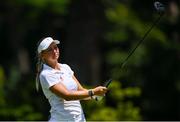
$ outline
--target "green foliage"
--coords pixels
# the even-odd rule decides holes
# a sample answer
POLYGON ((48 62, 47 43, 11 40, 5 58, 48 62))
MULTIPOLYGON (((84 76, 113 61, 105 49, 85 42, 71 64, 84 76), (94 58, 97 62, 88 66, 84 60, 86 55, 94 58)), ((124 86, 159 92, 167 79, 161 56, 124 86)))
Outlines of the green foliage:
POLYGON ((120 82, 118 81, 112 81, 112 83, 109 88, 110 91, 108 92, 106 97, 100 101, 94 101, 82 102, 82 103, 85 113, 87 120, 91 120, 102 121, 102 120, 109 121, 124 121, 129 120, 127 121, 137 120, 141 120, 140 109, 136 106, 133 103, 132 99, 139 98, 141 94, 141 90, 137 87, 132 87, 122 88, 122 86, 120 82))
MULTIPOLYGON (((137 120, 142 117, 140 114, 136 114, 142 109, 147 108, 142 104, 142 108, 139 106, 141 105, 134 106, 133 103, 137 103, 129 96, 142 93, 140 89, 144 89, 147 100, 141 97, 146 103, 144 104, 149 104, 147 112, 153 113, 157 112, 157 110, 162 112, 153 116, 156 118, 165 118, 156 116, 163 115, 169 115, 169 107, 165 113, 165 107, 159 107, 159 101, 166 104, 163 106, 168 106, 171 104, 172 108, 175 101, 173 102, 164 101, 164 97, 169 95, 170 99, 174 96, 178 94, 180 89, 178 73, 179 73, 179 63, 177 63, 179 60, 178 56, 180 47, 178 43, 177 34, 177 29, 173 27, 168 31, 164 28, 168 28, 166 25, 167 23, 163 25, 162 21, 165 21, 166 18, 162 17, 160 23, 154 27, 145 39, 145 41, 136 49, 135 53, 131 56, 122 69, 120 69, 121 64, 128 55, 135 47, 138 42, 150 28, 153 23, 159 16, 156 12, 151 19, 144 19, 140 17, 136 10, 133 10, 129 3, 119 2, 119 4, 116 0, 116 5, 109 7, 106 11, 106 16, 109 22, 110 28, 105 35, 106 44, 110 45, 106 51, 106 55, 105 59, 108 68, 107 73, 111 77, 118 80, 123 82, 122 86, 125 87, 122 91, 115 93, 112 92, 116 99, 116 101, 121 101, 116 105, 120 118, 116 120, 137 120), (132 85, 137 87, 135 89, 131 87, 132 85), (176 90, 172 88, 176 85, 176 90), (128 99, 124 100, 128 95, 128 99), (170 31, 174 29, 174 32, 170 31), (172 36, 176 34, 176 37, 172 36), (156 100, 161 99, 163 100, 156 100)), ((150 11, 146 11, 145 14, 149 14, 150 11)), ((150 119, 154 118, 150 114, 150 119)), ((138 8, 140 6, 135 6, 135 8, 138 8)), ((113 91, 117 90, 114 87, 113 91)), ((148 15, 143 15, 146 17, 148 15)), ((172 115, 174 113, 171 111, 172 115)), ((141 103, 139 100, 138 103, 141 103)))
MULTIPOLYGON (((118 3, 115 7, 111 7, 106 10, 106 16, 109 21, 113 23, 114 23, 113 29, 107 33, 106 37, 107 39, 107 41, 116 42, 122 42, 127 41, 128 37, 133 36, 137 38, 137 37, 139 38, 144 35, 147 30, 145 29, 149 29, 152 22, 146 23, 138 18, 138 17, 134 11, 132 10, 127 6, 121 3, 118 3), (132 34, 134 35, 129 35, 132 34)), ((154 27, 152 32, 150 33, 149 37, 154 39, 163 43, 167 43, 166 41, 166 37, 164 33, 160 30, 158 28, 154 27)), ((133 40, 135 40, 134 38, 133 40)))
MULTIPOLYGON (((149 60, 149 50, 145 44, 141 44, 136 51, 136 55, 132 55, 128 61, 128 65, 125 65, 124 69, 119 69, 122 63, 131 51, 136 46, 138 42, 149 28, 152 23, 141 20, 132 9, 128 6, 124 4, 119 2, 114 6, 106 9, 106 16, 112 26, 105 36, 108 45, 114 45, 108 49, 106 53, 106 62, 109 69, 107 73, 113 78, 118 80, 111 85, 112 89, 108 95, 106 101, 111 103, 110 107, 115 106, 110 109, 108 108, 104 110, 98 109, 98 113, 101 113, 99 118, 99 115, 96 120, 101 120, 99 119, 108 120, 121 120, 125 121, 130 120, 140 120, 142 119, 140 111, 140 105, 135 106, 134 103, 135 103, 134 99, 139 100, 137 99, 141 94, 141 89, 138 85, 143 82, 143 75, 142 77, 143 69, 142 71, 144 65, 148 64, 149 60), (121 88, 123 84, 117 81, 129 81, 124 83, 126 87, 121 88), (112 113, 114 116, 112 117, 107 115, 112 113), (136 84, 133 88, 131 84, 136 84), (106 112, 107 110, 111 111, 110 113, 106 112), (107 116, 110 118, 105 118, 107 116), (103 115, 104 117, 105 119, 103 119, 103 115)), ((152 42, 150 43, 159 43, 163 45, 167 45, 166 37, 164 33, 156 27, 152 31, 148 36, 150 38, 146 39, 152 42)), ((96 117, 92 115, 93 120, 96 117)))
POLYGON ((67 5, 68 5, 70 1, 68 0, 16 0, 16 4, 18 2, 19 4, 31 6, 39 9, 49 9, 47 10, 54 12, 52 13, 63 14, 67 14, 67 5))
POLYGON ((89 120, 96 121, 108 121, 117 120, 118 117, 117 110, 111 107, 103 107, 105 108, 100 108, 95 110, 95 111, 92 112, 95 113, 91 115, 89 119, 89 120))
POLYGON ((0 107, 4 106, 5 104, 4 94, 5 94, 3 89, 5 78, 4 71, 2 67, 0 65, 0 107))
MULTIPOLYGON (((18 84, 19 77, 17 77, 18 71, 17 69, 12 68, 10 77, 7 79, 5 79, 4 69, 1 66, 0 68, 0 107, 0 116, 1 120, 41 120, 43 117, 42 113, 38 112, 34 105, 29 103, 32 103, 30 102, 31 98, 28 96, 32 95, 30 94, 30 90, 28 91, 27 89, 27 84, 26 87, 23 87, 24 89, 17 88, 19 87, 18 84)), ((32 85, 31 87, 32 90, 32 85)), ((36 102, 35 100, 34 102, 36 102)), ((28 88, 29 89, 31 88, 28 88)))
POLYGON ((41 117, 43 117, 41 113, 36 112, 30 104, 22 104, 24 105, 20 105, 16 107, 11 107, 11 108, 7 105, 2 108, 1 109, 0 114, 1 118, 4 118, 4 120, 21 120, 19 121, 26 120, 39 120, 43 118, 41 117))
MULTIPOLYGON (((132 76, 132 72, 138 72, 133 70, 136 68, 141 68, 142 66, 147 64, 149 59, 150 59, 148 49, 144 43, 143 43, 138 47, 136 51, 135 50, 136 55, 132 55, 130 59, 128 61, 128 66, 126 66, 126 71, 122 72, 120 68, 119 68, 122 63, 132 50, 134 49, 138 42, 149 28, 152 23, 153 22, 146 22, 142 20, 137 16, 135 12, 126 5, 122 3, 118 2, 114 7, 110 7, 106 9, 106 16, 109 21, 112 25, 111 29, 106 33, 105 40, 106 38, 108 44, 113 45, 118 45, 113 47, 112 47, 107 50, 106 61, 107 64, 111 70, 109 70, 109 72, 113 78, 118 79, 123 79, 121 78, 127 79, 132 76), (131 68, 130 70, 128 69, 131 68)), ((168 44, 165 34, 159 29, 155 26, 152 31, 145 40, 147 40, 147 43, 150 45, 154 43, 159 43, 159 44, 167 46, 168 44)), ((135 77, 139 80, 141 78, 135 77)))
MULTIPOLYGON (((104 10, 106 19, 101 24, 105 23, 105 28, 109 27, 104 34, 104 29, 100 32, 100 28, 94 36, 99 38, 98 32, 102 34, 107 42, 103 42, 106 48, 101 52, 105 53, 105 65, 108 70, 103 72, 105 76, 109 76, 115 79, 110 86, 110 90, 102 101, 83 101, 82 103, 87 120, 111 120, 126 121, 143 120, 141 113, 141 109, 139 104, 141 104, 145 114, 151 113, 155 113, 155 116, 163 115, 163 119, 170 116, 177 115, 178 108, 176 108, 177 97, 180 92, 180 81, 179 75, 180 71, 179 58, 179 42, 178 27, 177 23, 172 23, 166 20, 163 26, 163 31, 161 26, 159 25, 153 28, 153 29, 146 39, 146 42, 142 43, 128 61, 128 65, 120 69, 120 66, 129 53, 150 27, 152 23, 158 16, 154 16, 145 20, 138 15, 136 8, 138 8, 140 13, 149 14, 151 11, 140 12, 140 10, 144 10, 146 8, 140 8, 141 4, 130 5, 135 1, 103 0, 102 3, 107 3, 104 10), (141 95, 142 87, 148 91, 144 95, 148 98, 144 99, 141 95), (163 113, 168 105, 167 115, 163 113), (161 108, 159 103, 163 103, 165 107, 161 108), (144 100, 140 102, 139 98, 144 100), (169 109, 171 112, 169 115, 169 109), (159 101, 157 102, 157 97, 159 101)), ((68 15, 68 5, 73 1, 67 0, 7 0, 2 1, 1 24, 1 35, 4 40, 1 46, 7 50, 7 56, 2 61, 8 68, 8 78, 5 74, 3 67, 0 66, 0 119, 3 120, 47 120, 49 113, 49 105, 44 101, 48 101, 41 96, 37 96, 41 93, 35 92, 34 80, 34 76, 33 72, 29 78, 21 74, 15 62, 19 62, 19 58, 16 57, 17 52, 16 48, 24 48, 28 47, 30 51, 30 56, 34 50, 34 44, 36 39, 45 34, 58 34, 62 32, 62 36, 72 36, 77 34, 83 28, 78 28, 79 24, 75 25, 77 32, 70 34, 73 30, 73 23, 65 25, 65 21, 72 18, 79 22, 78 17, 80 17, 80 22, 86 20, 82 17, 89 17, 88 13, 83 12, 78 13, 80 6, 86 5, 86 2, 78 1, 78 7, 76 2, 73 2, 73 10, 71 15, 64 19, 62 15, 68 15), (60 23, 61 29, 58 29, 57 22, 60 23), (8 49, 6 45, 10 46, 8 49), (8 44, 14 44, 14 46, 8 44), (7 64, 12 64, 8 66, 7 64)), ((96 18, 88 19, 88 24, 92 21, 96 24, 96 18)), ((91 43, 88 39, 82 43, 91 43)), ((93 17, 100 16, 95 12, 93 17)), ((86 49, 91 51, 91 45, 86 49)), ((63 37, 64 39, 71 40, 66 37, 63 37)), ((73 56, 77 54, 71 52, 73 56)), ((63 42, 67 44, 72 42, 63 42)), ((97 6, 95 1, 94 7, 97 6)), ((78 38, 72 39, 74 41, 78 38)), ((167 18, 173 19, 168 16, 167 18)))

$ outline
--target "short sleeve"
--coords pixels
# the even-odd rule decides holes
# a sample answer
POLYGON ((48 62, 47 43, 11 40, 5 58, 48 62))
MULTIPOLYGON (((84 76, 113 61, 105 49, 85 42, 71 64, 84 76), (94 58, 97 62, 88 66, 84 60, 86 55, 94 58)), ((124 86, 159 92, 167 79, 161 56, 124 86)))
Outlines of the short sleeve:
POLYGON ((44 75, 46 74, 43 75, 43 73, 40 78, 40 79, 42 83, 42 85, 43 85, 48 88, 49 88, 54 85, 60 82, 60 80, 57 75, 52 73, 47 73, 49 74, 44 75))

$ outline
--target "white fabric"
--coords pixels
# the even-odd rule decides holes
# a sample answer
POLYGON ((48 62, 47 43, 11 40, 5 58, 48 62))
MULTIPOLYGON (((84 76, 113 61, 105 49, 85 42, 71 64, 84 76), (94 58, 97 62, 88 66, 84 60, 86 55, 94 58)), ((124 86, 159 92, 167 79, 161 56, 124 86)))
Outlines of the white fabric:
POLYGON ((77 86, 78 87, 76 83, 72 77, 75 74, 67 64, 59 64, 60 68, 60 70, 56 70, 52 68, 45 64, 43 65, 43 69, 40 75, 40 81, 43 91, 44 94, 48 100, 51 106, 51 111, 50 109, 51 117, 49 121, 60 121, 64 120, 73 121, 85 121, 85 119, 83 111, 79 100, 71 101, 67 101, 62 98, 58 96, 57 96, 49 90, 50 87, 60 82, 64 84, 68 90, 72 91, 77 90, 77 86))
POLYGON ((54 40, 50 37, 45 37, 47 38, 43 39, 41 43, 39 44, 38 49, 38 53, 40 53, 44 50, 45 50, 49 47, 52 42, 57 43, 55 44, 59 44, 61 42, 57 40, 54 40))

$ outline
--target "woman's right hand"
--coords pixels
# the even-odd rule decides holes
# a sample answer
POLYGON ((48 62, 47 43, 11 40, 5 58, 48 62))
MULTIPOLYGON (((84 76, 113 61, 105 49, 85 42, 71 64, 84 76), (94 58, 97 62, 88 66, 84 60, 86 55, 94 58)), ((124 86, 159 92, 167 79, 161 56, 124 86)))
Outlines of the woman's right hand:
POLYGON ((93 89, 92 90, 94 94, 95 95, 102 96, 107 92, 107 88, 102 86, 99 86, 93 89))

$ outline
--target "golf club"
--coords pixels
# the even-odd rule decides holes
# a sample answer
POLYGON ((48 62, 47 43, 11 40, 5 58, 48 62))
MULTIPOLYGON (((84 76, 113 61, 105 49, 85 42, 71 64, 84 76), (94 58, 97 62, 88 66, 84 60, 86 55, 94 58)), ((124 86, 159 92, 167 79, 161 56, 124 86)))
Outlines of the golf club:
POLYGON ((112 79, 110 79, 106 81, 103 86, 107 87, 108 89, 108 87, 112 81, 112 79))
MULTIPOLYGON (((110 79, 106 81, 103 85, 104 87, 108 88, 108 87, 112 81, 112 79, 110 79)), ((94 96, 94 98, 96 101, 100 101, 104 96, 94 96)))
POLYGON ((132 55, 139 46, 145 39, 150 32, 153 28, 156 24, 157 26, 157 24, 160 20, 163 15, 164 15, 165 9, 164 5, 162 3, 158 2, 154 2, 154 6, 156 10, 159 14, 159 16, 153 23, 146 33, 144 35, 140 41, 139 41, 135 47, 129 54, 122 63, 120 67, 120 69, 125 65, 127 61, 130 57, 131 55, 132 57, 132 55))
MULTIPOLYGON (((147 36, 151 31, 156 24, 157 26, 157 24, 160 20, 163 15, 164 15, 165 9, 164 5, 161 3, 157 1, 155 3, 154 1, 154 6, 156 10, 159 14, 159 17, 155 20, 151 26, 147 31, 142 38, 143 39, 140 39, 136 46, 134 48, 125 59, 122 63, 120 67, 121 70, 126 63, 130 57, 131 55, 132 57, 132 55, 135 51, 145 39, 147 36)), ((109 85, 112 81, 112 79, 109 79, 109 80, 105 82, 103 86, 108 87, 109 85)), ((99 101, 104 97, 102 96, 95 96, 95 100, 98 101, 99 101)))

